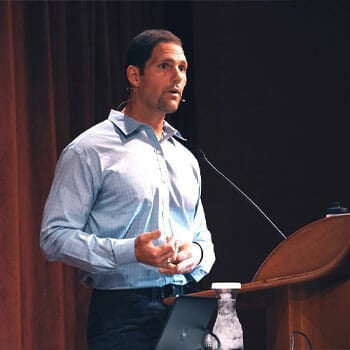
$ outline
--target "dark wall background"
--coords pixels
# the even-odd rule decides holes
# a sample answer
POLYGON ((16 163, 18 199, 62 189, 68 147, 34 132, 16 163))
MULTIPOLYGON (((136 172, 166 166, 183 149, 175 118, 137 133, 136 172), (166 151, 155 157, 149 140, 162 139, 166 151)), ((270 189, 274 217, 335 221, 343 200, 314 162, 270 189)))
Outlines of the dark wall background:
MULTIPOLYGON (((325 210, 332 201, 342 201, 344 205, 349 206, 349 111, 349 66, 350 52, 348 43, 350 31, 349 19, 350 11, 349 3, 344 1, 298 2, 193 2, 193 38, 195 99, 197 143, 204 149, 209 159, 244 191, 255 200, 285 234, 289 235, 299 228, 324 216, 325 210)), ((250 281, 263 260, 282 239, 278 232, 220 178, 205 166, 203 172, 203 198, 207 211, 207 219, 216 244, 217 260, 213 273, 202 283, 207 287, 212 280, 250 281)))

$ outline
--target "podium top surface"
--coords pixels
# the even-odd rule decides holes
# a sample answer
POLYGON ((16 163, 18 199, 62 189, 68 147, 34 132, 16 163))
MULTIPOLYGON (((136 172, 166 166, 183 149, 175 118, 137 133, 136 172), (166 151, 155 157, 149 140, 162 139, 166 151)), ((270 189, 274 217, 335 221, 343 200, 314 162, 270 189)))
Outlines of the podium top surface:
POLYGON ((318 278, 331 273, 344 263, 349 258, 350 246, 350 214, 343 214, 323 218, 307 225, 298 230, 277 246, 268 256, 258 270, 253 278, 253 282, 268 280, 286 280, 290 283, 302 282, 318 278))

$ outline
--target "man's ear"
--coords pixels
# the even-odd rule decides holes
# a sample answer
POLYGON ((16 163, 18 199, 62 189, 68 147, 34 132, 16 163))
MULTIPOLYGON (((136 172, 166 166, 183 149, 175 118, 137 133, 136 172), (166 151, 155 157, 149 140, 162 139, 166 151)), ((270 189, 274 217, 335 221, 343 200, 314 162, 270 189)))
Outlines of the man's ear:
POLYGON ((127 76, 128 80, 132 87, 138 87, 140 83, 140 72, 139 68, 133 65, 129 65, 127 68, 127 76))

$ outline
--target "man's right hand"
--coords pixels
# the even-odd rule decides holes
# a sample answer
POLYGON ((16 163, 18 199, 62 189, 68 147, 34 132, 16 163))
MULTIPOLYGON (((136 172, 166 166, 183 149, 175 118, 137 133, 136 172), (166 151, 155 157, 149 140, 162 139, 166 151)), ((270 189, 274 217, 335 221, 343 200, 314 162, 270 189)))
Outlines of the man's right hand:
POLYGON ((176 241, 172 238, 167 238, 166 243, 158 246, 154 245, 153 241, 161 237, 161 231, 156 230, 149 232, 145 232, 139 235, 135 240, 135 244, 134 246, 136 259, 141 263, 158 267, 163 267, 168 265, 170 261, 176 261, 177 247, 176 241))

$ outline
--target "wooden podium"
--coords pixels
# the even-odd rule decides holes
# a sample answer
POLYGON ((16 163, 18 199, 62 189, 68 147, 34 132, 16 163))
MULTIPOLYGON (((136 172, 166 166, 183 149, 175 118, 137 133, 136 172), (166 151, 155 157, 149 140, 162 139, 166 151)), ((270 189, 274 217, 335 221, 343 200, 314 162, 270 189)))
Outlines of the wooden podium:
MULTIPOLYGON (((301 350, 310 350, 308 340, 312 345, 312 350, 350 350, 350 344, 350 213, 323 218, 300 229, 291 235, 274 249, 259 268, 251 282, 243 284, 237 298, 237 310, 243 314, 248 310, 250 317, 254 317, 254 310, 263 310, 266 330, 261 346, 255 349, 280 350, 290 350, 293 337, 294 349, 301 350)), ((214 291, 206 291, 195 294, 206 296, 215 296, 214 291)), ((248 334, 253 332, 244 329, 248 334)))

